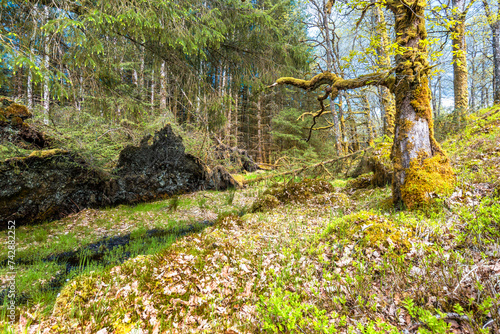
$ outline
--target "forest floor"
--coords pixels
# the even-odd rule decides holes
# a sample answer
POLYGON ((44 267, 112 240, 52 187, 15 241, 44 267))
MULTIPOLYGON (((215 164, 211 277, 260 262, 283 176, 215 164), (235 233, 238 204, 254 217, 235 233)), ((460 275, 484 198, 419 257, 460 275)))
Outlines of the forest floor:
MULTIPOLYGON (((454 192, 447 196, 433 195, 428 205, 412 211, 396 211, 391 207, 391 187, 352 189, 352 182, 345 180, 327 180, 330 186, 315 190, 316 182, 293 180, 293 195, 283 183, 261 183, 234 191, 221 192, 207 191, 184 195, 157 202, 99 210, 85 210, 56 222, 17 228, 17 284, 19 320, 13 327, 8 325, 5 310, 0 319, 3 332, 54 333, 310 333, 499 333, 500 326, 500 109, 492 108, 470 117, 468 127, 442 145, 451 159, 458 180, 454 192), (275 208, 260 207, 263 212, 255 212, 255 201, 265 199, 270 188, 282 198, 275 208)), ((5 285, 7 250, 2 247, 0 277, 5 285)), ((1 231, 0 242, 6 243, 8 233, 1 231)))

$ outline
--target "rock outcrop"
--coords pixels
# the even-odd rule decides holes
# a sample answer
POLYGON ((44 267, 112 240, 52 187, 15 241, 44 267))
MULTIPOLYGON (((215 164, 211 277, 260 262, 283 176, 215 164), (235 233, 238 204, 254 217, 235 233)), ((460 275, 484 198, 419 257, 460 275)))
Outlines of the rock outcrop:
POLYGON ((16 225, 32 224, 60 218, 66 215, 89 207, 93 208, 153 200, 177 194, 205 189, 225 189, 238 184, 223 167, 215 169, 213 173, 197 158, 185 152, 181 137, 174 134, 171 128, 169 124, 152 136, 145 137, 139 146, 128 146, 120 154, 117 167, 111 174, 96 170, 75 154, 62 150, 50 150, 34 151, 29 157, 13 158, 0 162, 0 229, 6 228, 8 220, 16 220, 16 225))

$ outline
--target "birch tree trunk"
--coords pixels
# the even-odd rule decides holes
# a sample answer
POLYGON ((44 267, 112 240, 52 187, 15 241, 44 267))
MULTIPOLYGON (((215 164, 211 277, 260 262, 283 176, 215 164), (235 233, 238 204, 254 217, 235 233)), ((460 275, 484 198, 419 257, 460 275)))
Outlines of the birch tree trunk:
POLYGON ((165 61, 162 61, 160 72, 160 112, 166 114, 167 104, 167 79, 165 67, 165 61))
MULTIPOLYGON (((32 111, 33 107, 33 80, 32 75, 31 68, 28 68, 27 72, 27 106, 30 111, 32 111)), ((30 45, 30 61, 34 61, 32 56, 34 53, 34 43, 36 36, 37 25, 37 21, 36 19, 37 15, 36 6, 33 11, 33 15, 34 19, 33 22, 33 26, 32 39, 30 45)))
MULTIPOLYGON (((48 126, 49 122, 50 96, 50 89, 49 84, 50 78, 48 73, 49 69, 49 55, 50 49, 49 40, 49 36, 47 32, 45 32, 44 41, 44 53, 43 62, 45 70, 43 90, 43 108, 44 124, 48 126)), ((49 9, 47 5, 44 8, 43 20, 44 24, 48 21, 49 13, 49 9)))
POLYGON ((150 100, 151 104, 151 109, 152 113, 154 113, 154 109, 155 93, 155 77, 154 72, 155 74, 154 67, 154 61, 153 64, 151 76, 151 93, 150 97, 151 96, 150 100))
POLYGON ((258 155, 257 157, 259 162, 261 163, 263 162, 262 145, 263 147, 262 141, 262 137, 263 133, 262 128, 262 94, 259 94, 257 105, 257 138, 257 149, 258 155))

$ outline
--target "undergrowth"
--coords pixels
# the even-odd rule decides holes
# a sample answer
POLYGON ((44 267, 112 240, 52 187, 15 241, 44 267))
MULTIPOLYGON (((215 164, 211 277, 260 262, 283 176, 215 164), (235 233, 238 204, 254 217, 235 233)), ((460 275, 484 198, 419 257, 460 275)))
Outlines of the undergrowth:
MULTIPOLYGON (((497 333, 500 329, 500 212, 498 188, 498 164, 490 162, 499 158, 497 115, 494 108, 476 115, 462 137, 452 138, 445 145, 459 179, 451 195, 435 195, 428 204, 411 211, 396 211, 391 207, 390 187, 352 189, 345 180, 324 180, 320 183, 299 179, 257 185, 232 192, 201 192, 159 202, 99 211, 89 210, 43 228, 31 227, 19 231, 27 241, 19 250, 20 254, 52 254, 44 249, 68 249, 82 240, 89 244, 98 235, 131 233, 135 240, 141 240, 151 230, 164 224, 210 220, 214 224, 178 239, 171 244, 162 242, 146 251, 126 249, 135 255, 126 261, 100 268, 75 273, 54 298, 49 312, 41 311, 47 304, 40 298, 35 303, 19 307, 20 319, 16 326, 40 332, 47 329, 63 333, 97 332, 104 333, 152 332, 187 333, 446 333, 497 333), (267 210, 251 210, 253 202, 266 196, 276 199, 276 206, 267 210)), ((36 286, 61 267, 39 263, 25 276, 36 286)), ((83 256, 82 267, 88 268, 83 256)))

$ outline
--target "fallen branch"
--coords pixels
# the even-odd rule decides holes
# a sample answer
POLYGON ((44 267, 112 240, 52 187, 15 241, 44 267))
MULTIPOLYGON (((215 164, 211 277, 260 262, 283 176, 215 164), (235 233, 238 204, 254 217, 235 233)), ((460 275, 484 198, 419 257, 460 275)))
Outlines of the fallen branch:
POLYGON ((325 164, 329 164, 337 161, 351 157, 360 153, 368 151, 374 148, 370 147, 363 150, 357 151, 353 153, 343 156, 321 162, 313 165, 307 166, 277 174, 266 175, 250 180, 246 180, 242 183, 249 184, 269 179, 276 177, 280 177, 292 174, 296 175, 301 173, 306 170, 316 168, 320 166, 324 166, 325 164))

